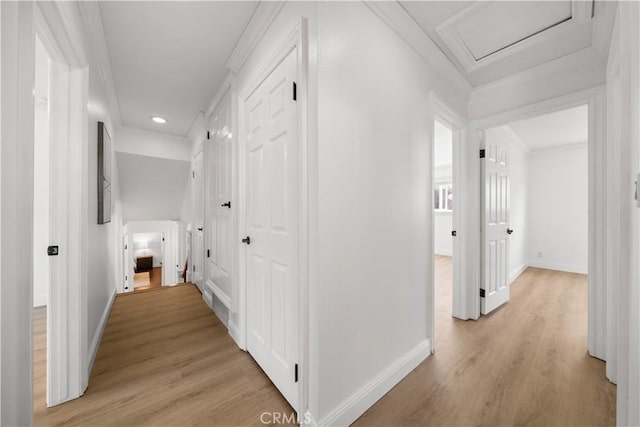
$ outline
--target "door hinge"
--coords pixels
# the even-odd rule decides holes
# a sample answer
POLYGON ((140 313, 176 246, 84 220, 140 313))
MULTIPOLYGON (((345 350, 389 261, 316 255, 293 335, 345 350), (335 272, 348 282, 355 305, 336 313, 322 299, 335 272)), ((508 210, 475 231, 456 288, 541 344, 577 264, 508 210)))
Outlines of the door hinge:
POLYGON ((485 297, 485 291, 484 289, 480 289, 480 297, 483 298, 485 297))
POLYGON ((295 364, 294 375, 294 382, 297 383, 298 381, 298 364, 295 364))
POLYGON ((479 156, 481 160, 482 159, 485 158, 485 149, 481 149, 480 152, 479 156))
POLYGON ((128 247, 125 243, 124 249, 127 250, 128 248, 128 247))
POLYGON ((192 267, 192 271, 195 272, 195 267, 196 269, 195 263, 192 267))
POLYGON ((128 276, 126 274, 125 279, 126 282, 128 280, 128 276))
POLYGON ((452 236, 455 237, 457 236, 457 231, 455 230, 454 229, 451 233, 452 236))
POLYGON ((210 256, 210 249, 207 249, 207 258, 211 257, 210 256))
POLYGON ((162 239, 163 243, 165 240, 164 236, 162 239))
POLYGON ((295 81, 293 83, 293 100, 296 101, 297 101, 297 85, 295 81))
POLYGON ((48 246, 47 251, 47 255, 50 256, 55 256, 59 255, 59 247, 57 246, 48 246))
POLYGON ((195 171, 192 171, 192 178, 195 178, 195 171))
POLYGON ((207 131, 206 137, 208 141, 209 140, 211 139, 210 135, 210 131, 207 131))

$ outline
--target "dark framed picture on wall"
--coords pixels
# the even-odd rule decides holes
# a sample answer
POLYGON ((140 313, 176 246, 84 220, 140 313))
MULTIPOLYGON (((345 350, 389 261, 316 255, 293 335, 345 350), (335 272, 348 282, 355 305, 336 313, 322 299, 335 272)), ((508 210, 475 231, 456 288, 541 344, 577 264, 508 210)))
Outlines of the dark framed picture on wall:
POLYGON ((98 183, 98 224, 103 224, 111 222, 111 139, 103 122, 98 122, 98 169, 97 173, 98 183))

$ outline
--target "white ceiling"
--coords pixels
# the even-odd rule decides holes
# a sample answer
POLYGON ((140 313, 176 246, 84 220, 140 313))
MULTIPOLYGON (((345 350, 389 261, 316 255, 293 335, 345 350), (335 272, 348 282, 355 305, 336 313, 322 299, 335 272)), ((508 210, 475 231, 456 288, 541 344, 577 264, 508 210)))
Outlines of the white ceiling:
POLYGON ((434 133, 434 167, 448 166, 452 165, 452 140, 453 136, 451 130, 439 122, 435 120, 434 133))
POLYGON ((208 2, 157 1, 101 1, 100 7, 119 107, 124 125, 183 136, 187 134, 198 113, 206 109, 227 74, 225 63, 248 23, 259 2, 212 1, 208 2), (163 125, 153 123, 149 118, 156 115, 161 116, 169 121, 163 125))
POLYGON ((588 105, 581 106, 555 112, 536 117, 513 122, 509 124, 512 129, 532 151, 552 148, 561 146, 587 142, 588 138, 588 105))
POLYGON ((501 1, 497 2, 439 1, 399 1, 402 6, 474 87, 482 85, 592 46, 591 1, 579 1, 561 0, 552 2, 542 1, 501 1))

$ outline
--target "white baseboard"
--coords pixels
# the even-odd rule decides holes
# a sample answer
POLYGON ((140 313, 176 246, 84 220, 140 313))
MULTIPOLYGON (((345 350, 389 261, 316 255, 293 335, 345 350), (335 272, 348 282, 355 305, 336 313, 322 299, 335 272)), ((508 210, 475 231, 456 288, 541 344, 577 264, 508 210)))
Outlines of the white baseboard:
POLYGON ((396 385, 431 354, 431 342, 427 339, 419 344, 413 349, 397 360, 355 393, 325 417, 321 419, 318 425, 323 426, 347 426, 351 424, 376 402, 396 385))
POLYGON ((540 260, 529 261, 529 266, 532 267, 552 270, 583 274, 588 274, 588 266, 575 265, 558 263, 552 261, 540 260))
POLYGON ((89 351, 88 376, 90 376, 97 354, 104 330, 106 326, 116 295, 116 289, 114 288, 109 298, 109 300, 104 310, 96 331, 90 346, 89 351))
POLYGON ((434 251, 434 255, 445 256, 452 257, 452 253, 447 251, 434 251))
POLYGON ((513 283, 529 266, 529 264, 525 263, 511 271, 510 275, 509 284, 513 283))
POLYGON ((242 350, 246 350, 246 348, 243 341, 242 342, 240 331, 237 325, 230 318, 228 321, 228 330, 229 334, 232 338, 238 347, 242 350))

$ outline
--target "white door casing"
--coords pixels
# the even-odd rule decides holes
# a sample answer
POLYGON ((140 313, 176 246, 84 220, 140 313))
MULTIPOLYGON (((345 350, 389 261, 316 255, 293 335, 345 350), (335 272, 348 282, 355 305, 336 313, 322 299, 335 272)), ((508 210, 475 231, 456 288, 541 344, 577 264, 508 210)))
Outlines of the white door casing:
POLYGON ((210 126, 209 139, 206 143, 206 216, 206 285, 228 309, 232 310, 232 244, 231 237, 235 204, 232 200, 232 184, 231 180, 232 152, 231 113, 230 91, 229 89, 212 115, 210 126))
POLYGON ((293 49, 275 68, 248 98, 244 105, 245 113, 244 131, 246 138, 245 162, 246 166, 246 228, 250 243, 246 245, 247 339, 247 349, 293 407, 297 408, 298 390, 295 377, 298 352, 298 194, 299 162, 298 158, 297 105, 292 96, 297 70, 297 50, 293 49))
POLYGON ((504 141, 498 140, 487 141, 482 131, 484 143, 484 159, 481 153, 481 215, 482 233, 481 270, 481 295, 480 302, 482 315, 492 311, 509 300, 509 181, 508 147, 504 141))

